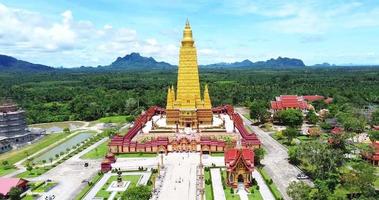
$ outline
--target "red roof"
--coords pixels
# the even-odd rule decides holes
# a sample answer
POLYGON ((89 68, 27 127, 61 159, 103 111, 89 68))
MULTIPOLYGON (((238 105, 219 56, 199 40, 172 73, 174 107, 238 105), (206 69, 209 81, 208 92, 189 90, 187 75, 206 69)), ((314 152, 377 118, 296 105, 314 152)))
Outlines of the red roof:
POLYGON ((248 169, 251 171, 253 170, 254 164, 254 153, 252 150, 248 149, 231 149, 226 152, 225 153, 224 157, 225 161, 225 164, 227 168, 227 170, 232 170, 238 165, 236 164, 242 161, 246 167, 248 169))
POLYGON ((7 195, 11 188, 14 187, 23 187, 23 185, 25 186, 28 181, 24 179, 18 178, 0 178, 0 194, 7 195))
POLYGON ((375 130, 379 130, 379 125, 374 125, 373 128, 375 130))
POLYGON ((339 134, 344 130, 342 128, 338 127, 334 127, 331 131, 332 134, 339 134))
POLYGON ((308 108, 308 104, 307 103, 302 96, 290 95, 282 95, 278 97, 276 97, 276 101, 271 101, 271 108, 274 110, 280 110, 289 108, 306 109, 308 108))
POLYGON ((326 98, 324 96, 316 95, 305 95, 307 96, 303 96, 304 100, 305 100, 309 102, 317 101, 318 100, 322 100, 326 98))

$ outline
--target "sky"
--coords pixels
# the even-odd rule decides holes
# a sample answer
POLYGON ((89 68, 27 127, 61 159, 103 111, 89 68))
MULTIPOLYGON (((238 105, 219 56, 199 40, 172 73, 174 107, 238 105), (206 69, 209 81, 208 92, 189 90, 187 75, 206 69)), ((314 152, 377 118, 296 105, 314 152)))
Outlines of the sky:
POLYGON ((211 0, 162 0, 158 1, 148 0, 28 0, 0 0, 0 54, 9 55, 24 60, 56 67, 70 67, 108 65, 118 57, 122 57, 132 52, 138 52, 145 56, 151 56, 157 60, 177 64, 181 37, 185 22, 188 17, 192 28, 200 64, 241 61, 247 59, 254 62, 282 56, 302 59, 306 65, 328 62, 335 64, 379 64, 379 0, 211 0))

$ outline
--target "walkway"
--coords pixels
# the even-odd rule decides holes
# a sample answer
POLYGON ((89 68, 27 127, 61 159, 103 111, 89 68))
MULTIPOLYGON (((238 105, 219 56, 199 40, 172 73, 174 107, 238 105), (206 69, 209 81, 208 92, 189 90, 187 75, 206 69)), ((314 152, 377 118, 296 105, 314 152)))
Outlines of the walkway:
POLYGON ((222 181, 220 172, 220 168, 212 168, 210 169, 212 181, 213 192, 214 200, 226 200, 225 194, 222 185, 222 181))
MULTIPOLYGON (((267 153, 261 163, 265 166, 264 168, 268 173, 278 188, 285 200, 290 199, 286 192, 287 188, 292 181, 297 181, 296 177, 301 171, 297 167, 293 165, 288 162, 288 156, 287 149, 268 134, 258 127, 256 126, 252 126, 250 121, 242 115, 241 116, 244 121, 245 125, 250 126, 251 128, 256 134, 261 142, 267 153)), ((310 184, 310 181, 304 181, 310 184)))
POLYGON ((256 170, 255 169, 252 173, 252 177, 256 180, 259 187, 259 191, 261 195, 264 200, 273 200, 275 199, 273 195, 263 179, 263 178, 260 173, 256 170))
MULTIPOLYGON (((245 186, 243 184, 239 184, 238 186, 238 190, 237 194, 239 195, 240 199, 241 200, 248 200, 248 194, 245 189, 245 186)), ((265 198, 264 200, 266 200, 265 198)))
POLYGON ((86 149, 79 153, 40 176, 35 178, 29 179, 27 180, 36 181, 44 181, 49 179, 59 184, 53 188, 42 196, 40 199, 44 199, 45 196, 55 195, 56 199, 60 199, 64 200, 67 199, 71 199, 84 188, 88 184, 85 181, 89 180, 92 177, 98 172, 101 160, 82 160, 78 158, 83 155, 89 151, 95 148, 108 139, 104 138, 97 142, 86 149), (85 162, 90 165, 88 167, 84 167, 85 162))
POLYGON ((199 157, 199 153, 170 153, 164 157, 164 165, 167 171, 163 181, 162 189, 159 193, 159 198, 157 199, 164 200, 178 199, 181 200, 192 200, 196 199, 196 168, 200 161, 199 157))

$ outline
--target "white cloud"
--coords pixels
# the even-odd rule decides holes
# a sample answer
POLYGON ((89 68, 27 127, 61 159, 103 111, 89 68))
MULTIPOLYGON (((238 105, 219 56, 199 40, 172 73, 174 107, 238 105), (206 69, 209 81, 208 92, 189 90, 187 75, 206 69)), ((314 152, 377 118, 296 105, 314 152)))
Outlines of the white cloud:
POLYGON ((96 65, 100 64, 105 65, 110 63, 117 57, 133 52, 139 52, 147 56, 153 56, 159 59, 176 61, 168 58, 178 54, 178 49, 175 45, 169 44, 160 44, 155 38, 151 38, 143 40, 138 37, 136 30, 125 28, 114 28, 111 24, 106 24, 101 28, 96 28, 91 21, 76 20, 72 11, 68 10, 61 13, 61 21, 52 21, 39 13, 26 10, 11 8, 0 3, 0 54, 6 54, 30 61, 38 61, 43 60, 43 64, 58 66, 65 66, 70 67, 84 65, 96 65))

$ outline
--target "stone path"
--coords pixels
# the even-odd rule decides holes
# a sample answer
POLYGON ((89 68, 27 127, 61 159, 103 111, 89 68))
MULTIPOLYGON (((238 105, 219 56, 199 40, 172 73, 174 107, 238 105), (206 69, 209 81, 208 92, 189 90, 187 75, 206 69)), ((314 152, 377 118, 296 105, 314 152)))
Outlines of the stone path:
POLYGON ((225 194, 222 185, 222 181, 220 172, 220 168, 212 168, 210 169, 212 181, 213 192, 214 200, 226 200, 225 194))
POLYGON ((273 195, 263 179, 263 178, 259 172, 255 170, 252 173, 252 177, 256 180, 259 187, 259 190, 261 195, 264 200, 273 200, 275 199, 273 195))
MULTIPOLYGON (((238 188, 238 192, 237 192, 240 198, 240 200, 248 200, 248 193, 247 193, 243 184, 239 184, 238 188)), ((266 200, 265 198, 264 200, 266 200)))

